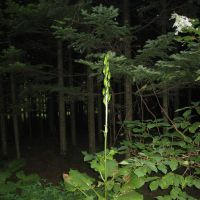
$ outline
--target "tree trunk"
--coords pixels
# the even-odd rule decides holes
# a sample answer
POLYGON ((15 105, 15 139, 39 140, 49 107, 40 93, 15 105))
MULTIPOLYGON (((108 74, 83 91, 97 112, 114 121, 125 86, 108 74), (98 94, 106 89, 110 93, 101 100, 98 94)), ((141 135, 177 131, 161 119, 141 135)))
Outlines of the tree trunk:
POLYGON ((180 105, 178 104, 180 103, 179 100, 179 90, 177 89, 174 91, 174 117, 178 117, 178 114, 180 113, 176 112, 175 112, 178 108, 179 110, 180 105))
MULTIPOLYGON (((76 130, 76 125, 75 121, 76 123, 75 107, 75 101, 73 95, 70 101, 70 115, 71 131, 72 141, 72 145, 75 146, 77 145, 76 130)), ((71 50, 69 50, 69 76, 70 74, 69 83, 70 87, 73 87, 73 70, 72 59, 71 50)))
POLYGON ((114 91, 112 91, 111 106, 111 112, 112 120, 111 118, 112 123, 111 121, 112 125, 112 141, 111 145, 114 145, 114 143, 116 139, 116 120, 115 115, 116 117, 115 106, 115 95, 114 91))
POLYGON ((30 111, 28 114, 28 125, 29 137, 32 138, 32 114, 30 111))
POLYGON ((188 88, 188 106, 191 106, 192 100, 192 88, 188 88))
POLYGON ((65 99, 63 90, 64 86, 64 82, 63 71, 64 71, 63 66, 63 46, 62 41, 58 41, 57 52, 57 56, 58 74, 58 85, 60 90, 58 93, 58 101, 59 121, 59 125, 60 143, 60 154, 62 155, 66 155, 67 148, 66 133, 66 121, 65 104, 65 99))
MULTIPOLYGON (((163 115, 164 121, 168 122, 168 116, 169 112, 168 114, 169 110, 168 106, 169 104, 169 93, 167 89, 167 86, 164 87, 163 98, 163 106, 162 104, 163 110, 163 115)), ((167 14, 166 16, 167 12, 166 14, 167 5, 167 1, 165 0, 161 0, 162 13, 161 20, 162 20, 161 23, 162 27, 161 28, 162 34, 166 34, 167 30, 167 14)))
POLYGON ((88 67, 88 76, 87 81, 88 97, 88 126, 89 142, 89 149, 90 153, 94 153, 96 151, 95 134, 95 123, 94 106, 94 100, 93 87, 94 89, 93 77, 89 76, 91 75, 90 69, 88 67))
POLYGON ((5 113, 4 106, 4 102, 3 93, 4 95, 2 84, 0 81, 0 126, 1 138, 2 154, 3 156, 7 156, 7 142, 6 133, 5 118, 4 111, 5 113))
POLYGON ((16 155, 18 159, 21 157, 20 152, 20 145, 19 134, 18 119, 17 112, 15 108, 17 102, 16 99, 15 83, 14 74, 12 73, 11 72, 10 77, 11 90, 12 106, 13 106, 12 109, 13 124, 14 132, 15 141, 16 149, 16 155))
POLYGON ((55 118, 54 105, 53 96, 51 93, 48 99, 48 114, 47 119, 48 117, 49 131, 51 136, 54 136, 56 131, 55 125, 56 121, 55 123, 55 118))
POLYGON ((99 99, 97 99, 98 103, 98 141, 101 146, 103 139, 103 134, 102 129, 103 131, 103 126, 102 111, 102 101, 101 88, 99 88, 99 94, 97 98, 99 99))
MULTIPOLYGON (((132 84, 128 77, 125 77, 125 120, 131 121, 132 119, 133 121, 133 106, 132 89, 132 84)), ((131 24, 130 23, 130 1, 128 0, 124 0, 123 3, 124 20, 124 24, 127 25, 131 24)), ((128 38, 125 43, 125 49, 124 47, 125 56, 129 58, 131 57, 131 42, 128 38)), ((132 140, 131 139, 131 135, 130 131, 127 131, 126 134, 126 139, 132 140)))
MULTIPOLYGON (((168 106, 168 100, 169 102, 168 95, 168 91, 167 90, 164 90, 163 95, 163 103, 162 108, 163 106, 163 117, 165 122, 168 122, 168 109, 169 111, 168 106)), ((166 89, 166 87, 164 88, 166 89)))

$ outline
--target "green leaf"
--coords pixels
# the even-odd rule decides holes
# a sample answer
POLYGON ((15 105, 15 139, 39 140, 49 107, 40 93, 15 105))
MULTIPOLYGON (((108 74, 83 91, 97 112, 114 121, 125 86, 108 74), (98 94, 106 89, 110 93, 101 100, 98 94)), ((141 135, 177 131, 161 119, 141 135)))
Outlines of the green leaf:
POLYGON ((138 177, 134 175, 133 175, 131 179, 131 183, 133 187, 133 189, 138 189, 142 187, 145 183, 145 179, 142 177, 138 177))
POLYGON ((181 188, 175 187, 170 191, 170 194, 173 200, 174 199, 178 199, 179 194, 181 190, 179 189, 181 188))
POLYGON ((117 200, 143 200, 143 195, 142 195, 139 193, 135 191, 130 191, 132 192, 129 192, 125 194, 121 195, 114 199, 117 200))
POLYGON ((153 171, 157 173, 158 171, 156 166, 155 163, 154 163, 151 161, 146 161, 143 163, 147 166, 153 171))
POLYGON ((123 185, 121 189, 121 193, 123 193, 133 190, 138 189, 144 185, 145 183, 145 179, 143 177, 139 177, 135 175, 131 176, 131 177, 130 181, 129 181, 123 185))
POLYGON ((148 168, 144 166, 142 167, 137 168, 134 172, 138 177, 142 177, 146 175, 148 171, 147 169, 148 168))
POLYGON ((198 189, 200 189, 200 179, 197 179, 193 180, 193 182, 194 186, 198 189))
POLYGON ((200 126, 200 122, 196 122, 192 124, 189 128, 189 130, 191 133, 195 133, 196 131, 200 126))
POLYGON ((65 185, 68 191, 74 192, 75 191, 78 189, 84 191, 86 190, 90 190, 91 188, 92 183, 93 185, 94 179, 85 174, 78 172, 80 171, 74 170, 70 170, 69 175, 65 174, 66 175, 63 175, 65 185))
POLYGON ((147 126, 148 129, 152 129, 153 128, 158 127, 158 125, 153 123, 148 123, 147 126))
POLYGON ((195 137, 194 142, 195 144, 199 144, 200 142, 200 134, 198 132, 195 137))
POLYGON ((164 196, 160 196, 156 197, 156 199, 161 200, 172 200, 172 199, 170 195, 166 195, 164 196))
POLYGON ((173 172, 174 171, 178 168, 178 161, 175 159, 173 159, 169 161, 169 166, 173 172))
POLYGON ((95 198, 95 196, 90 196, 92 195, 85 197, 84 200, 94 200, 95 198))
MULTIPOLYGON (((195 109, 199 116, 200 114, 200 106, 196 106, 198 107, 195 107, 195 109)), ((200 81, 200 77, 199 75, 199 79, 200 81)))
POLYGON ((186 119, 188 119, 188 118, 191 114, 191 110, 187 110, 183 113, 183 117, 186 119))
POLYGON ((159 181, 161 180, 157 180, 152 182, 151 182, 149 186, 150 190, 153 191, 157 190, 159 186, 159 181))
POLYGON ((174 180, 176 179, 175 175, 173 173, 169 173, 164 176, 162 178, 159 183, 159 185, 161 188, 162 189, 167 189, 169 186, 174 184, 174 180))
POLYGON ((91 154, 88 154, 86 151, 82 151, 82 153, 84 156, 84 160, 85 162, 90 161, 95 158, 95 156, 91 154))
POLYGON ((114 160, 107 160, 107 173, 108 177, 110 177, 114 175, 114 173, 115 175, 118 170, 118 165, 117 161, 113 159, 114 160))
POLYGON ((164 164, 160 163, 162 164, 158 164, 157 168, 162 172, 165 174, 167 173, 167 168, 164 164))

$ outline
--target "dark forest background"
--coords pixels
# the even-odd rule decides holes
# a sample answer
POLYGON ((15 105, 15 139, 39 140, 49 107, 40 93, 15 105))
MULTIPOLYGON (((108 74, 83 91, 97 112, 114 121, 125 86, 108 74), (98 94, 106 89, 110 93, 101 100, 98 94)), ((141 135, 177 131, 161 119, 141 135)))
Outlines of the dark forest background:
MULTIPOLYGON (((199 53, 189 59, 187 53, 181 57, 170 57, 188 48, 174 40, 174 30, 173 26, 174 20, 170 20, 172 14, 176 13, 195 19, 200 17, 200 0, 146 0, 140 1, 120 0, 98 0, 94 1, 86 0, 7 0, 0 2, 0 135, 1 147, 0 156, 2 161, 18 158, 24 158, 28 161, 34 152, 36 158, 47 152, 41 159, 51 158, 53 156, 49 152, 53 149, 56 160, 61 155, 65 157, 67 163, 73 163, 77 166, 82 163, 79 158, 81 150, 87 150, 92 153, 102 150, 103 144, 104 114, 104 108, 102 100, 102 71, 103 53, 110 51, 115 52, 110 62, 111 72, 111 88, 112 97, 109 107, 109 135, 108 142, 110 147, 116 146, 124 139, 132 140, 131 132, 126 129, 123 123, 125 121, 156 119, 163 118, 166 123, 180 114, 174 110, 188 106, 193 102, 199 101, 199 83, 196 79, 199 66, 199 53)), ((199 43, 198 39, 194 42, 199 43)))

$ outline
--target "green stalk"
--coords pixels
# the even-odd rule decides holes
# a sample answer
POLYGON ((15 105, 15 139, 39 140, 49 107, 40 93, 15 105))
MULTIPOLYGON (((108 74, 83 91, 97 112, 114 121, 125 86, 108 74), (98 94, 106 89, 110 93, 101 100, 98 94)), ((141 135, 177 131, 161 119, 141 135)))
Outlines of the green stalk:
POLYGON ((104 138, 104 162, 105 172, 105 176, 104 180, 105 179, 104 183, 105 189, 105 199, 107 199, 107 142, 108 126, 108 95, 105 96, 106 101, 105 108, 105 123, 104 138))
POLYGON ((107 144, 108 126, 108 105, 111 97, 109 92, 110 88, 110 79, 111 75, 109 69, 109 52, 105 55, 104 62, 104 66, 103 70, 104 78, 104 84, 103 93, 104 99, 103 97, 103 102, 105 106, 105 120, 104 137, 104 167, 105 171, 104 178, 104 194, 105 200, 107 200, 107 144))

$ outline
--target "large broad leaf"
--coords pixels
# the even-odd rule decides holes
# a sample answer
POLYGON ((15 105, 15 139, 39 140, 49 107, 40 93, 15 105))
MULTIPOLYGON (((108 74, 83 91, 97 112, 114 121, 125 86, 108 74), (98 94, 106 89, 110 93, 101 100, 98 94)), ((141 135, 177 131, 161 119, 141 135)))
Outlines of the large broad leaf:
POLYGON ((120 193, 125 193, 129 191, 136 190, 134 189, 139 189, 141 187, 145 184, 145 180, 144 177, 139 177, 135 175, 133 175, 130 179, 130 181, 129 181, 123 185, 120 191, 122 192, 120 193))
POLYGON ((107 176, 110 177, 114 175, 114 173, 115 175, 118 170, 118 162, 117 164, 116 160, 107 160, 107 176))
POLYGON ((196 131, 200 126, 200 122, 196 122, 192 124, 189 128, 189 130, 191 133, 195 133, 196 131))
POLYGON ((198 189, 200 189, 200 180, 198 179, 194 179, 193 182, 194 186, 198 189))
POLYGON ((160 171, 164 173, 165 175, 167 172, 167 167, 163 164, 162 163, 157 166, 157 167, 159 170, 160 171))
POLYGON ((84 161, 87 161, 85 162, 93 160, 95 157, 94 155, 90 154, 89 155, 86 151, 82 151, 82 153, 84 156, 84 161))
POLYGON ((191 114, 191 110, 187 110, 183 113, 183 117, 186 119, 188 119, 188 118, 191 114))
POLYGON ((159 183, 159 185, 161 188, 162 189, 166 189, 170 186, 174 184, 174 180, 176 179, 175 175, 173 173, 169 173, 164 176, 162 178, 159 183))
POLYGON ((121 195, 114 199, 117 200, 143 200, 143 195, 142 195, 135 191, 130 191, 132 192, 129 192, 125 194, 121 195))
POLYGON ((169 165, 172 171, 176 170, 178 167, 178 161, 175 159, 173 159, 169 161, 169 165))
POLYGON ((149 186, 150 190, 152 191, 157 190, 159 186, 159 181, 161 180, 157 180, 152 182, 151 182, 149 186))
POLYGON ((138 177, 142 177, 146 175, 148 171, 147 167, 144 166, 142 167, 137 168, 134 172, 138 177))
POLYGON ((94 179, 85 174, 78 172, 80 171, 74 170, 70 170, 69 174, 64 174, 63 177, 65 185, 67 189, 67 190, 72 191, 76 191, 77 189, 80 190, 84 191, 86 190, 90 190, 94 181, 94 179))
MULTIPOLYGON (((107 170, 106 168, 107 177, 111 177, 118 172, 118 165, 117 161, 113 159, 114 160, 107 160, 106 166, 107 170)), ((96 171, 104 175, 105 173, 105 164, 103 156, 102 158, 93 160, 91 162, 91 168, 92 168, 96 171)))

